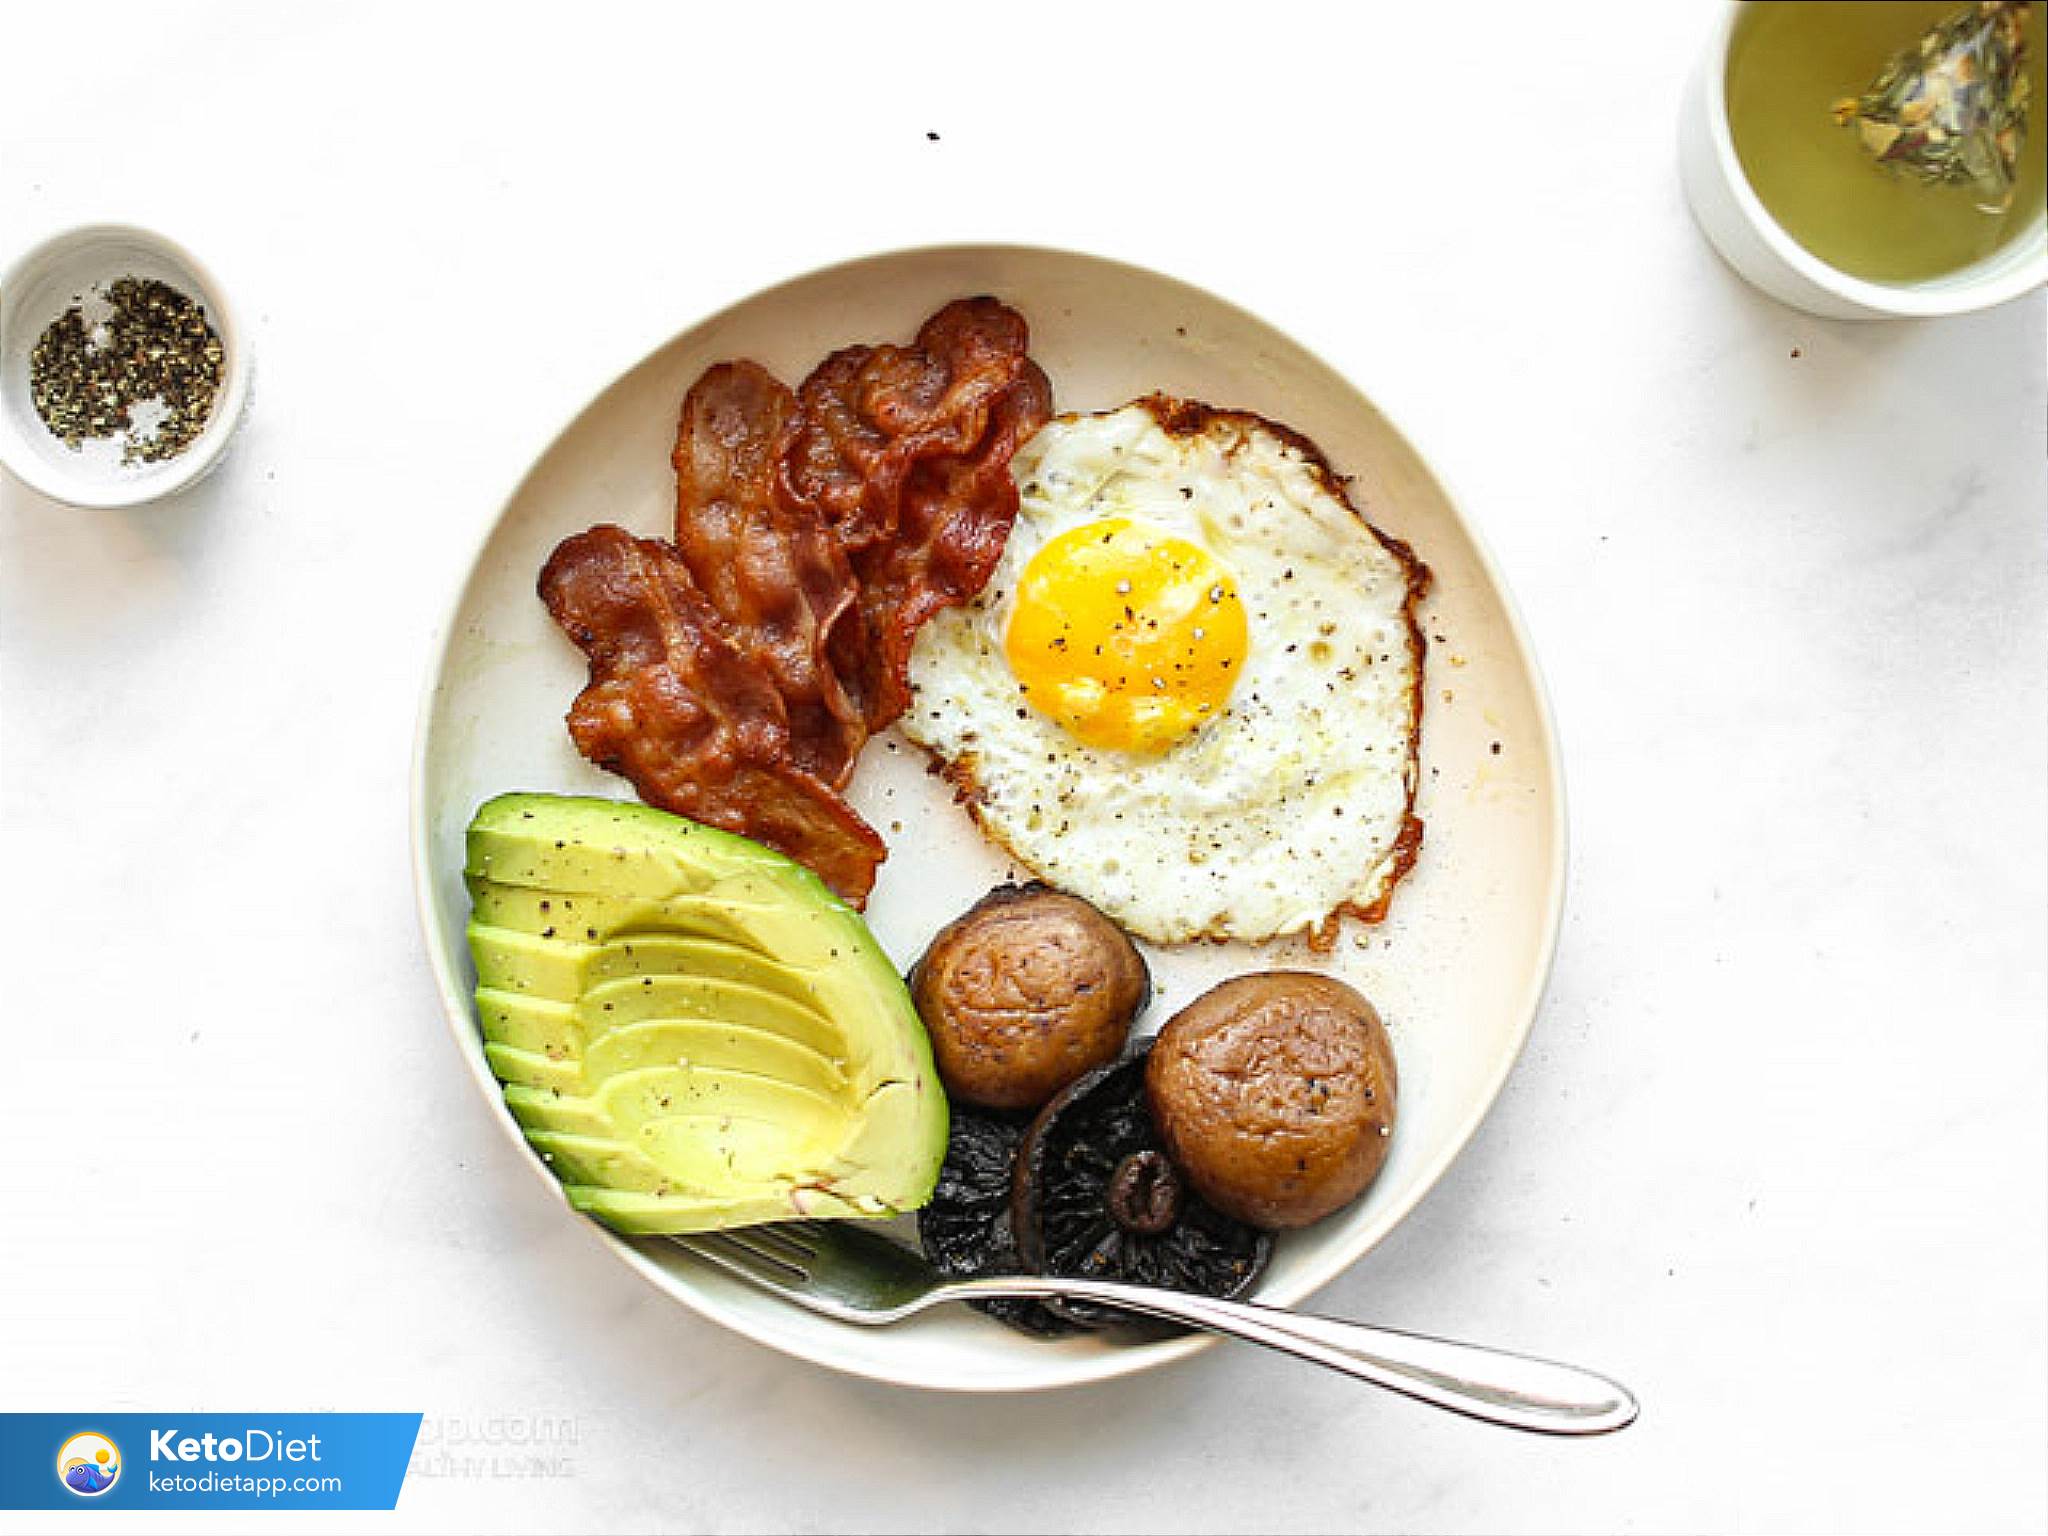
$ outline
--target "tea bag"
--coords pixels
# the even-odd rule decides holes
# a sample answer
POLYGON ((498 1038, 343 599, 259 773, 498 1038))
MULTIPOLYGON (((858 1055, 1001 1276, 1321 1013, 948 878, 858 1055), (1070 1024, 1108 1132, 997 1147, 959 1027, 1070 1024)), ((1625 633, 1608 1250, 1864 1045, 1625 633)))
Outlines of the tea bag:
POLYGON ((1929 183, 1975 186, 1982 210, 2001 213, 2010 204, 2026 129, 2030 81, 2024 71, 2026 0, 1978 0, 1942 20, 1918 41, 1895 54, 1861 96, 1838 100, 1832 109, 1838 125, 1855 124, 1864 147, 1882 165, 1912 174, 1929 183))

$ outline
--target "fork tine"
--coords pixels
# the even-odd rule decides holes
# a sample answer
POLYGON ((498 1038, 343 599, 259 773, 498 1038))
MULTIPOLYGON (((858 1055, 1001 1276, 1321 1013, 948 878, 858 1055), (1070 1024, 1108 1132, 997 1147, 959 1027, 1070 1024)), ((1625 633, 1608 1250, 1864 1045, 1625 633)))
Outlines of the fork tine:
POLYGON ((942 1296, 942 1279, 920 1254, 879 1234, 853 1230, 859 1223, 840 1222, 797 1226, 785 1223, 676 1235, 674 1241, 711 1266, 804 1307, 847 1323, 874 1326, 896 1322, 942 1296))
POLYGON ((805 1269, 817 1253, 817 1242, 800 1236, 789 1230, 786 1224, 730 1229, 723 1235, 740 1245, 768 1255, 784 1263, 800 1269, 805 1269))
POLYGON ((745 1280, 782 1289, 803 1283, 807 1278, 805 1271, 792 1263, 755 1248, 736 1242, 730 1233, 704 1232, 677 1236, 676 1242, 699 1257, 745 1280))

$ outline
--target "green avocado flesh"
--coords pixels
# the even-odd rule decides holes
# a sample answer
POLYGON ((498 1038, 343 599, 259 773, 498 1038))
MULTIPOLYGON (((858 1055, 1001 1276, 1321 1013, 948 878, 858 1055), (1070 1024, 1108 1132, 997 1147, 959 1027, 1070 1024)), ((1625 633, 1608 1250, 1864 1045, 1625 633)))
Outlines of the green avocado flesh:
POLYGON ((670 1234, 804 1217, 881 1217, 913 1209, 929 1200, 946 1147, 949 1119, 924 1030, 902 981, 862 920, 805 868, 757 844, 645 806, 590 798, 508 793, 481 806, 468 830, 466 880, 474 906, 468 927, 486 1055, 525 1134, 563 1183, 571 1204, 627 1234, 670 1234))

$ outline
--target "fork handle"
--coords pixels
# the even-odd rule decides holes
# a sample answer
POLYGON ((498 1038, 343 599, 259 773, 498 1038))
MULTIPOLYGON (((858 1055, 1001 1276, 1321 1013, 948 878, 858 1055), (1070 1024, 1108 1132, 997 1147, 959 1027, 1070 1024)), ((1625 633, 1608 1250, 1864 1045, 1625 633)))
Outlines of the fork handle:
POLYGON ((945 1288, 950 1297, 1078 1298, 1152 1315, 1270 1347, 1468 1416, 1519 1429, 1561 1435, 1594 1435, 1621 1429, 1634 1420, 1639 1408, 1632 1394, 1614 1380, 1588 1370, 1517 1353, 1271 1307, 1119 1283, 1057 1277, 1020 1276, 964 1281, 945 1288))

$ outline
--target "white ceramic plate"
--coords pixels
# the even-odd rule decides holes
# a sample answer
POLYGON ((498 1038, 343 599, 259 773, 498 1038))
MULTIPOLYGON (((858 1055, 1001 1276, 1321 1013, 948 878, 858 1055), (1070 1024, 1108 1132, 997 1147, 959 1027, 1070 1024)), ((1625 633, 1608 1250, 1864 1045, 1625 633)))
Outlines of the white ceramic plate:
MULTIPOLYGON (((877 256, 803 276, 734 305, 669 341, 592 401, 539 457, 485 539, 450 617, 427 687, 413 771, 414 863, 428 945, 456 1042, 504 1133, 525 1145, 482 1055, 464 936, 463 831, 477 804, 503 790, 541 790, 632 797, 629 785, 584 763, 568 739, 562 716, 586 678, 584 662, 535 597, 535 575, 558 540, 603 520, 655 536, 672 524, 674 484, 669 458, 681 396, 703 369, 721 359, 750 356, 793 383, 836 346, 909 338, 924 317, 952 297, 991 292, 1023 312, 1061 410, 1102 410, 1154 389, 1265 414, 1309 434, 1353 484, 1354 499, 1378 526, 1412 544, 1436 577, 1422 615, 1429 646, 1419 813, 1428 827, 1419 863, 1378 928, 1351 926, 1327 959, 1296 943, 1151 950, 1157 997, 1139 1029, 1147 1034, 1207 986, 1229 974, 1278 965, 1328 967, 1372 997, 1388 1022, 1402 1071, 1399 1123, 1385 1170, 1361 1201, 1312 1229, 1283 1238, 1257 1297, 1296 1304, 1376 1244, 1441 1176, 1488 1110, 1525 1041, 1548 973, 1560 917, 1564 854, 1563 801, 1552 725, 1534 661, 1511 603, 1477 537, 1420 456, 1362 393, 1306 349, 1253 316, 1198 289, 1138 268, 1071 253, 1018 247, 945 247, 877 256)), ((1027 1339, 965 1309, 947 1309, 884 1331, 836 1324, 711 1273, 667 1242, 624 1240, 590 1223, 589 1230, 648 1281, 705 1316, 791 1354, 873 1378, 944 1389, 1027 1390, 1128 1374, 1203 1348, 1202 1336, 1135 1344, 1090 1335, 1056 1342, 1027 1339)), ((925 768, 920 752, 889 733, 867 748, 852 797, 891 845, 867 916, 891 956, 907 967, 937 928, 1012 871, 925 768)), ((536 1186, 560 1199, 558 1187, 536 1155, 536 1186)))

